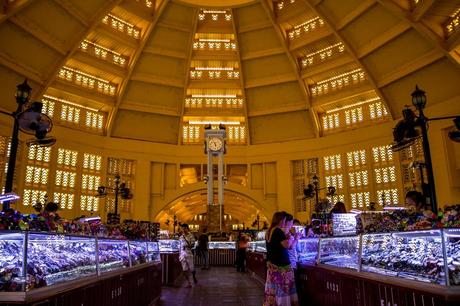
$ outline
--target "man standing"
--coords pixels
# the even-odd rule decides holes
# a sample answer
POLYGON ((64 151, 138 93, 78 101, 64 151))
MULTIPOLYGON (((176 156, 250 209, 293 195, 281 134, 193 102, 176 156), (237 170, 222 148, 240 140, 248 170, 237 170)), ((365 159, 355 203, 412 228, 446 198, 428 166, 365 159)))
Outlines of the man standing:
POLYGON ((201 257, 203 261, 203 264, 202 269, 209 269, 209 260, 208 243, 209 241, 206 228, 204 228, 202 234, 199 236, 198 241, 198 253, 201 257))
POLYGON ((193 255, 195 243, 195 238, 192 233, 190 233, 188 224, 182 224, 180 230, 180 236, 179 240, 181 241, 181 245, 182 247, 180 251, 179 259, 181 263, 184 276, 188 283, 187 287, 190 288, 193 286, 190 277, 190 273, 192 274, 193 280, 195 284, 197 283, 195 267, 194 266, 194 259, 193 255))

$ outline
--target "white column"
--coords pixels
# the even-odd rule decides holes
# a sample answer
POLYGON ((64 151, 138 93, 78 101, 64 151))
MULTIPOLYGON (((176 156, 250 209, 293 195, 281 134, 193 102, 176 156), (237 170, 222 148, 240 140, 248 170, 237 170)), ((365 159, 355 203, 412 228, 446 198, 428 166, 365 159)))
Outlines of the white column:
POLYGON ((224 176, 223 169, 223 152, 219 152, 218 157, 218 197, 219 207, 220 227, 220 231, 222 231, 222 218, 223 220, 222 211, 222 207, 224 199, 224 187, 223 174, 224 176))

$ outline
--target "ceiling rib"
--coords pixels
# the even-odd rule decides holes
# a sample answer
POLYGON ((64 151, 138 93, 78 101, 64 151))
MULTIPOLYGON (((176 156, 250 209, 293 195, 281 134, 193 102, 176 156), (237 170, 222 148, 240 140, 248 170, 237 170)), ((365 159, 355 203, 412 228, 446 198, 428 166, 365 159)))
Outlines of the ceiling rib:
POLYGON ((336 26, 336 30, 341 30, 352 22, 367 11, 374 5, 376 4, 375 0, 365 0, 354 9, 341 20, 336 26))
POLYGON ((180 146, 182 143, 183 131, 182 133, 184 122, 183 118, 185 113, 185 100, 187 93, 187 89, 190 85, 190 74, 189 72, 191 65, 193 51, 192 47, 195 33, 196 33, 198 21, 198 13, 199 11, 196 7, 194 10, 192 30, 189 36, 188 46, 189 46, 188 52, 188 56, 186 62, 184 66, 184 76, 185 74, 184 87, 182 101, 181 106, 182 104, 179 123, 179 129, 177 142, 180 146))
POLYGON ((302 93, 305 99, 305 106, 308 110, 314 125, 314 129, 315 137, 318 138, 320 137, 320 127, 318 115, 316 113, 312 108, 309 92, 301 76, 297 62, 294 58, 289 49, 287 45, 285 37, 283 35, 279 26, 276 22, 273 13, 270 8, 266 0, 261 0, 261 4, 275 31, 287 57, 291 65, 291 67, 294 71, 295 77, 300 87, 302 93))
POLYGON ((149 25, 146 30, 143 37, 130 61, 128 69, 126 76, 122 82, 119 89, 117 99, 115 105, 107 119, 107 136, 111 136, 116 115, 118 111, 120 104, 124 97, 126 91, 127 85, 130 80, 136 64, 151 33, 153 29, 157 23, 164 10, 166 6, 169 2, 169 0, 164 0, 161 4, 149 25))
POLYGON ((4 55, 1 51, 0 54, 0 64, 11 69, 20 75, 22 75, 29 79, 34 81, 40 84, 44 86, 45 82, 39 72, 26 65, 25 65, 18 61, 11 58, 5 54, 4 55))
MULTIPOLYGON (((19 0, 11 4, 6 4, 6 11, 2 11, 3 15, 0 15, 0 24, 5 21, 9 19, 12 16, 16 14, 21 10, 25 8, 33 2, 35 1, 33 0, 19 0)), ((5 8, 5 3, 4 5, 4 10, 5 8)), ((4 1, 2 2, 6 2, 8 1, 4 1)))
POLYGON ((374 88, 377 94, 383 102, 389 111, 391 118, 395 118, 397 113, 393 110, 380 89, 377 85, 373 77, 366 68, 360 61, 355 51, 347 41, 334 26, 334 25, 321 10, 318 6, 310 3, 311 0, 303 0, 312 10, 326 22, 332 30, 336 36, 345 46, 349 53, 362 70, 365 72, 368 79, 371 84, 374 88))
POLYGON ((73 17, 86 27, 90 27, 90 21, 87 20, 80 12, 80 11, 67 0, 55 0, 53 1, 57 4, 73 17))
POLYGON ((232 26, 235 37, 235 41, 237 42, 237 48, 236 50, 238 62, 238 66, 240 70, 240 88, 242 89, 242 93, 244 101, 244 113, 246 129, 247 133, 246 134, 246 145, 250 145, 251 141, 251 139, 249 131, 248 108, 248 102, 246 96, 246 91, 242 66, 242 60, 240 50, 240 44, 238 32, 236 26, 235 18, 234 9, 231 9, 232 19, 232 26))
POLYGON ((51 70, 51 71, 47 77, 45 87, 38 93, 38 97, 41 97, 52 83, 54 80, 60 68, 66 64, 66 63, 72 56, 79 47, 81 42, 99 23, 102 19, 113 7, 117 5, 121 0, 111 0, 106 2, 106 3, 93 18, 89 23, 88 29, 80 35, 77 39, 73 41, 73 45, 69 50, 69 51, 64 53, 65 55, 51 70))

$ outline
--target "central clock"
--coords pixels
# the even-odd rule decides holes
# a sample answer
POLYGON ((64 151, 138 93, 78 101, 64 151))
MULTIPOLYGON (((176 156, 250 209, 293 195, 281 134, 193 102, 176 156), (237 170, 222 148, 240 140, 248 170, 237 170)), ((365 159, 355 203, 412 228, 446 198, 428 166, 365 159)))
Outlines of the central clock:
POLYGON ((210 137, 208 141, 208 148, 212 151, 219 151, 222 149, 223 145, 223 141, 221 138, 215 137, 210 137))

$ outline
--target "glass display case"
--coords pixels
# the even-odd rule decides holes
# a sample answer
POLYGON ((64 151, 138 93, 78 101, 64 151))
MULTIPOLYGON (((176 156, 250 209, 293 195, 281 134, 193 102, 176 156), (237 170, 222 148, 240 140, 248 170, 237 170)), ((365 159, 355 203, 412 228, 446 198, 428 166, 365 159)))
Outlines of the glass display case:
POLYGON ((97 274, 96 255, 96 238, 42 233, 10 232, 1 232, 0 237, 0 291, 27 291, 33 289, 60 283, 97 274))
POLYGON ((319 242, 319 238, 303 238, 298 241, 297 246, 298 262, 303 263, 309 264, 313 264, 317 262, 318 248, 319 242))
POLYGON ((127 240, 123 240, 107 239, 100 238, 98 241, 98 246, 99 262, 100 272, 102 273, 130 266, 130 260, 128 242, 127 240))
POLYGON ((442 230, 425 230, 421 231, 369 234, 362 235, 362 254, 361 259, 363 271, 375 272, 381 274, 416 280, 444 285, 446 284, 445 271, 445 265, 443 253, 442 230))
POLYGON ((147 261, 150 262, 161 262, 160 252, 159 247, 159 243, 157 242, 150 242, 150 241, 146 243, 148 248, 147 251, 147 261))
POLYGON ((265 240, 260 240, 262 241, 252 241, 248 243, 248 250, 253 252, 266 253, 266 244, 265 240))
POLYGON ((148 250, 147 242, 143 241, 129 241, 130 254, 131 264, 133 266, 147 262, 147 258, 148 250))
POLYGON ((447 265, 447 269, 448 277, 447 279, 448 285, 459 286, 460 284, 460 229, 444 229, 445 254, 445 258, 446 258, 445 262, 447 265))
POLYGON ((208 248, 209 250, 216 249, 236 249, 236 242, 232 241, 212 241, 208 242, 208 248))
POLYGON ((93 277, 105 272, 149 262, 156 262, 160 261, 158 244, 154 242, 147 242, 110 239, 54 233, 43 233, 12 231, 0 231, 0 292, 27 291, 37 288, 59 284, 89 276, 93 277))
POLYGON ((179 252, 181 248, 181 244, 180 240, 165 239, 163 240, 159 240, 159 249, 161 254, 178 253, 180 253, 179 252))
POLYGON ((320 238, 319 245, 319 254, 318 263, 323 264, 339 267, 348 268, 359 270, 359 258, 360 236, 351 236, 347 237, 342 237, 320 238))

